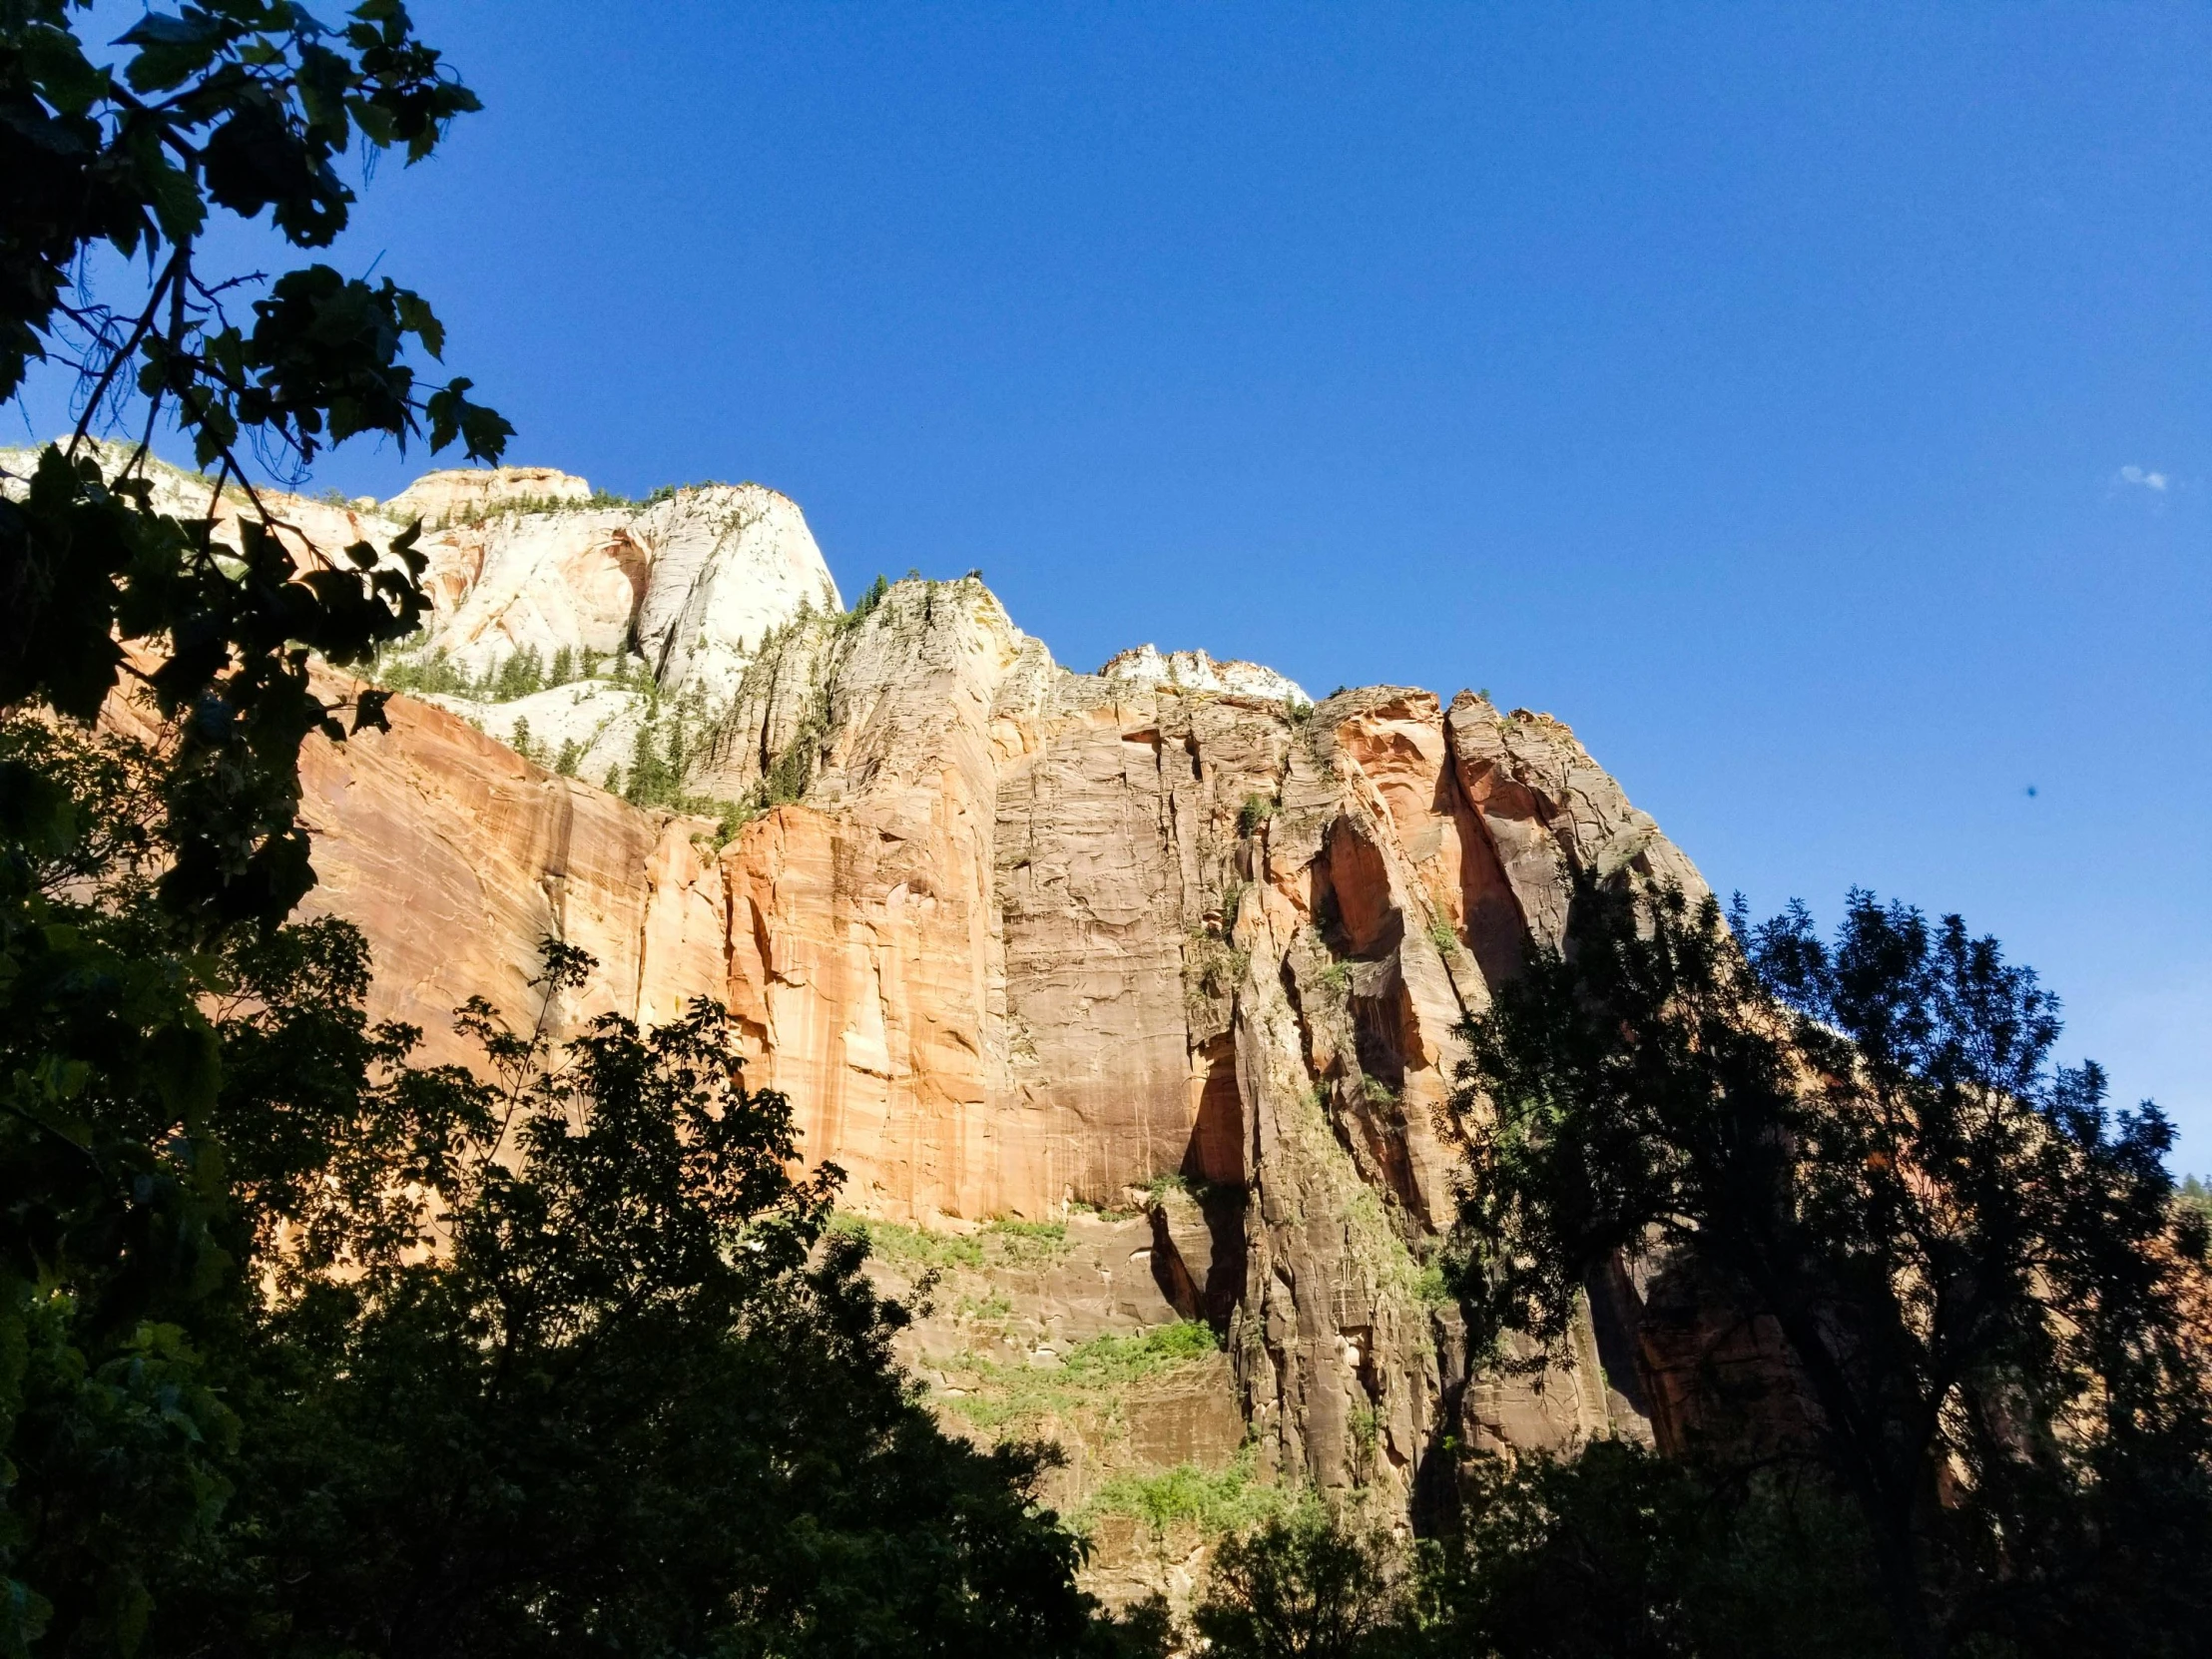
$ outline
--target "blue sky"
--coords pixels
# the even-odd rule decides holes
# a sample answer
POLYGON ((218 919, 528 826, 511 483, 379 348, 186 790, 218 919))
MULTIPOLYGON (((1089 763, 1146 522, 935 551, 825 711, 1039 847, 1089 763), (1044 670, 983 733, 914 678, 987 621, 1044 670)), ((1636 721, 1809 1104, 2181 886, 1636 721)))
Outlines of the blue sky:
MULTIPOLYGON (((340 258, 423 287, 448 321, 451 358, 520 428, 513 453, 624 490, 705 477, 762 479, 799 499, 848 593, 879 571, 984 572, 1021 624, 1082 669, 1143 640, 1265 660, 1322 694, 1343 682, 1479 688, 1564 718, 1721 887, 1767 911, 1800 894, 1831 920, 1853 882, 1994 930, 2068 1001, 2067 1053, 2103 1059, 2123 1100, 2155 1094, 2184 1125, 2182 1167, 2212 1168, 2212 10, 2180 7, 765 6, 418 2, 416 18, 487 100, 431 165, 381 171, 340 258)), ((422 462, 371 451, 334 457, 315 482, 385 495, 422 462)))

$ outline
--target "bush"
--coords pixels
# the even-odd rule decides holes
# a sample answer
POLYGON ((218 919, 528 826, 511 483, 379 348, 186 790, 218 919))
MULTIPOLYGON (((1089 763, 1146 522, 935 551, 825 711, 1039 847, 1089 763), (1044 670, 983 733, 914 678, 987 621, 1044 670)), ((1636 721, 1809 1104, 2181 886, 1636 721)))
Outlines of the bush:
POLYGON ((884 576, 878 574, 855 602, 838 620, 840 630, 856 629, 877 608, 888 593, 889 584, 884 576))
POLYGON ((1633 1655, 1665 1659, 1788 1654, 1795 1659, 1868 1659, 1893 1653, 1874 1581, 1863 1565, 1865 1538, 1847 1500, 1786 1466, 1739 1474, 1663 1458, 1633 1443, 1606 1440, 1571 1458, 1536 1457, 1512 1467, 1485 1457, 1473 1467, 1467 1531, 1424 1548, 1413 1590, 1423 1651, 1531 1659, 1633 1655))
POLYGON ((1256 1475, 1256 1448, 1246 1445, 1225 1469, 1208 1469, 1187 1460, 1164 1470, 1123 1472, 1106 1482, 1090 1499, 1076 1518, 1078 1526, 1090 1530, 1103 1515, 1125 1515, 1142 1521, 1156 1538, 1183 1524, 1208 1537, 1230 1536, 1279 1518, 1301 1500, 1297 1491, 1261 1482, 1256 1475))
POLYGON ((1204 1597, 1193 1612, 1196 1629, 1220 1659, 1363 1659, 1402 1651, 1405 1636, 1395 1548, 1385 1536, 1354 1527, 1314 1500, 1246 1537, 1230 1537, 1216 1552, 1204 1597))
POLYGON ((543 689, 546 683, 541 655, 536 647, 527 647, 508 656, 488 675, 483 691, 484 700, 496 702, 514 701, 543 689))

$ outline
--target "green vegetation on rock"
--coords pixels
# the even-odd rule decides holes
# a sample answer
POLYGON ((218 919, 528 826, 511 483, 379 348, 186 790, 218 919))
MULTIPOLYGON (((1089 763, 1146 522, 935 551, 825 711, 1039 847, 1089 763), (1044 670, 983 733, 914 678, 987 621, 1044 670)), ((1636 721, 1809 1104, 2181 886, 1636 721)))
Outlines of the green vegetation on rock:
POLYGON ((1266 1482, 1258 1476, 1256 1448, 1248 1444, 1224 1467, 1211 1469, 1188 1461, 1155 1471, 1133 1470, 1115 1475, 1094 1492, 1073 1519, 1079 1530, 1092 1531, 1101 1517, 1119 1515, 1138 1519, 1157 1537, 1186 1526, 1207 1539, 1240 1533, 1279 1517, 1310 1498, 1303 1491, 1266 1482))
POLYGON ((1119 1421, 1129 1388, 1153 1382, 1220 1354, 1214 1331, 1200 1322, 1181 1322, 1128 1336, 1104 1335, 1074 1346, 1043 1368, 1026 1360, 1007 1362, 970 1351, 947 1363, 946 1374, 962 1391, 947 1398, 948 1406, 980 1428, 1035 1427, 1052 1418, 1066 1421, 1088 1414, 1107 1426, 1119 1421))
POLYGON ((1066 1254, 1066 1227, 1060 1223, 1000 1218, 971 1233, 959 1234, 845 1214, 837 1216, 834 1226, 867 1238, 872 1254, 887 1263, 923 1270, 979 1272, 994 1268, 1033 1269, 1051 1265, 1066 1254))

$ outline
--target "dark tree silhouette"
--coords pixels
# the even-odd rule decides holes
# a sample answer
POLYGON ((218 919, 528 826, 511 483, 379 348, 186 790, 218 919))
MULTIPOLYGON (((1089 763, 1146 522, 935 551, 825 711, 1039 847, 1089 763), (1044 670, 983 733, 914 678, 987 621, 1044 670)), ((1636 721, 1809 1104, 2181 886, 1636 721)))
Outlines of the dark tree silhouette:
POLYGON ((2181 1651, 2204 1626, 2208 1595, 2195 1562, 2212 1538, 2212 1436, 2207 1429, 2203 1218, 2174 1203, 2168 1123, 2153 1105, 2112 1115, 2098 1068, 2052 1069, 2057 1003, 1989 939, 1855 892, 1833 944, 1821 941, 1802 907, 1756 929, 1669 889, 1643 902, 1585 880, 1575 895, 1572 955, 1542 952, 1466 1032, 1471 1052, 1454 1102, 1470 1157, 1459 1212, 1468 1248, 1457 1282, 1480 1331, 1560 1339, 1585 1281, 1617 1256, 1671 1258, 1733 1311, 1778 1333, 1790 1375, 1775 1382, 1804 1401, 1803 1447, 1862 1511, 1899 1646, 1911 1655, 1939 1654, 1971 1634, 2001 1635, 2025 1651, 2181 1651))

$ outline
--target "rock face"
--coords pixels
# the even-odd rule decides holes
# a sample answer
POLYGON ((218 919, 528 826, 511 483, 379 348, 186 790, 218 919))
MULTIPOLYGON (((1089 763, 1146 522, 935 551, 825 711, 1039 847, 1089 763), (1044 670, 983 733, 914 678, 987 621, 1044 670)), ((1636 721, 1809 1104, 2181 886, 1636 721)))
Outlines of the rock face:
MULTIPOLYGON (((719 848, 704 821, 637 811, 582 782, 552 776, 441 713, 395 699, 393 733, 317 754, 309 773, 322 904, 368 927, 387 1009, 436 1031, 441 1011, 472 991, 533 1012, 523 980, 539 937, 582 943, 602 964, 559 1022, 612 1006, 651 1021, 699 993, 723 997, 740 1021, 755 1080, 791 1094, 813 1155, 847 1169, 846 1205, 864 1215, 949 1233, 1092 1214, 1142 1216, 1156 1303, 1223 1333, 1221 1382, 1274 1473, 1417 1507, 1445 1442, 1533 1447, 1653 1430, 1635 1354, 1639 1287, 1598 1286, 1574 1366, 1531 1382, 1469 1376, 1456 1316, 1429 1287, 1454 1164, 1438 1121, 1460 1050, 1453 1031, 1536 941, 1562 942, 1569 871, 1629 869, 1703 890, 1695 870, 1555 720, 1406 688, 1367 688, 1313 704, 1265 670, 1131 654, 1093 676, 1062 670, 977 581, 897 583, 863 614, 797 608, 742 665, 688 787, 756 810, 719 848)), ((683 605, 641 611, 671 660, 700 617, 737 614, 750 571, 804 583, 795 512, 768 555, 730 570, 708 556, 682 564, 683 605)), ((766 544, 758 520, 715 543, 729 553, 766 544)))
MULTIPOLYGON (((545 467, 500 467, 432 471, 387 502, 316 500, 266 489, 260 495, 290 544, 332 550, 362 541, 383 554, 407 525, 417 522, 432 616, 404 657, 440 660, 457 678, 485 679, 525 652, 545 671, 559 655, 608 659, 634 670, 622 686, 604 686, 590 717, 564 718, 552 702, 526 712, 538 734, 582 735, 613 712, 611 702, 687 700, 710 706, 726 702, 764 638, 809 611, 838 612, 838 591, 796 503, 760 484, 706 484, 665 491, 639 503, 600 495, 581 477, 545 467)), ((217 496, 210 480, 158 461, 148 466, 157 509, 188 517, 215 516, 218 538, 236 544, 236 522, 249 503, 235 486, 217 496)), ((477 724, 508 732, 518 710, 448 691, 444 699, 477 724)), ((37 461, 33 449, 0 449, 0 487, 15 489, 37 461)), ((96 442, 95 452, 116 467, 130 456, 130 445, 96 442)))
MULTIPOLYGON (((1582 869, 1704 889, 1694 867, 1551 717, 1395 686, 1343 692, 1317 704, 1272 670, 1142 647, 1087 675, 1060 668, 977 580, 900 582, 845 613, 797 506, 761 486, 710 486, 612 505, 571 474, 512 469, 434 474, 380 509, 281 498, 289 536, 384 546, 419 512, 436 615, 411 663, 441 659, 473 695, 391 700, 391 731, 308 748, 302 767, 320 881, 311 905, 362 924, 375 946, 377 1011, 424 1027, 431 1059, 465 1059, 446 1016, 471 994, 538 1018, 530 974, 547 936, 592 952, 594 975, 544 1016, 559 1030, 607 1009, 661 1021, 699 994, 723 999, 739 1020, 754 1080, 792 1096, 810 1153, 847 1170, 846 1208, 919 1239, 999 1239, 972 1264, 980 1289, 912 1334, 906 1356, 951 1403, 1020 1366, 1073 1367, 1085 1343, 1139 1343, 1199 1321, 1223 1340, 1162 1370, 1144 1407, 1060 1388, 1057 1427, 1085 1443, 1060 1501, 1085 1506, 1132 1468, 1182 1462, 1347 1490, 1415 1515, 1460 1446, 1546 1447, 1602 1435, 1680 1437, 1689 1376, 1710 1365, 1765 1365, 1743 1335, 1704 1330, 1694 1289, 1648 1267, 1594 1282, 1572 1364, 1534 1381, 1471 1374, 1457 1316, 1433 1288, 1455 1161, 1441 1114, 1461 1052, 1454 1032, 1535 945, 1564 943, 1569 875, 1582 869), (633 751, 680 775, 679 799, 725 804, 720 822, 635 807, 584 780, 633 751), (522 653, 612 656, 622 669, 485 702, 486 682, 522 653), (569 748, 566 777, 496 740, 528 719, 531 752, 569 748), (1007 1243, 1053 1237, 1049 1271, 1007 1243), (664 701, 691 723, 656 750, 664 701)), ((163 472, 162 501, 206 513, 206 480, 163 472)))
POLYGON ((1150 644, 1119 653, 1099 670, 1099 677, 1144 686, 1164 686, 1194 692, 1231 693, 1273 701, 1303 704, 1312 702, 1298 685, 1270 668, 1240 660, 1216 661, 1204 650, 1174 652, 1163 655, 1150 644))
POLYGON ((591 980, 549 1013, 563 1029, 610 1010, 653 1022, 677 1015, 691 995, 716 993, 725 974, 725 893, 714 853, 694 839, 697 822, 647 812, 535 766, 448 712, 397 696, 387 706, 390 731, 335 747, 316 739, 302 752, 303 820, 314 834, 317 881, 305 908, 360 924, 374 943, 376 1013, 422 1027, 428 1059, 466 1061, 474 1057, 450 1032, 451 1011, 470 995, 482 995, 511 1015, 534 1018, 540 1005, 530 985, 540 939, 559 937, 589 950, 599 963, 591 980))
POLYGON ((382 516, 403 523, 416 518, 438 525, 529 505, 544 507, 588 504, 594 492, 586 479, 550 468, 534 467, 452 468, 430 472, 381 506, 382 516))
POLYGON ((594 506, 586 494, 572 507, 550 507, 543 498, 524 498, 531 511, 517 510, 494 495, 486 505, 443 520, 430 519, 423 544, 436 614, 419 649, 444 652, 457 667, 480 674, 525 650, 549 661, 559 651, 641 656, 663 695, 726 698, 762 638, 807 608, 839 609, 836 588, 796 504, 758 484, 697 486, 643 505, 594 506))
MULTIPOLYGON (((797 506, 759 485, 706 486, 613 503, 570 474, 518 468, 432 474, 383 507, 273 497, 289 539, 384 548, 419 514, 435 617, 402 669, 436 699, 392 698, 389 732, 308 745, 301 766, 319 880, 308 907, 360 923, 375 948, 374 1012, 422 1027, 429 1060, 470 1060, 447 1016, 471 995, 562 1032, 605 1010, 660 1022, 701 994, 724 1000, 739 1022, 754 1081, 790 1094, 811 1156, 848 1171, 843 1205, 878 1232, 878 1269, 896 1289, 949 1262, 955 1287, 901 1348, 956 1426, 1059 1435, 1074 1451, 1053 1498, 1093 1524, 1100 1587, 1189 1586, 1202 1544, 1140 1528, 1115 1492, 1186 1463, 1226 1492, 1246 1480, 1335 1488, 1416 1519, 1468 1447, 1544 1448, 1618 1434, 1673 1443, 1694 1434, 1699 1376, 1778 1367, 1760 1333, 1719 1325, 1680 1264, 1619 1264, 1593 1281, 1570 1363, 1537 1379, 1477 1374, 1434 1270, 1456 1164, 1442 1111, 1462 1052, 1455 1032, 1535 946, 1566 943, 1569 878, 1580 870, 1706 890, 1693 866, 1553 718, 1405 687, 1368 687, 1315 702, 1270 669, 1145 646, 1080 675, 1019 630, 979 580, 898 582, 846 613, 797 506), (529 981, 545 938, 582 946, 598 965, 558 1006, 541 1007, 529 981), (718 820, 639 808, 585 780, 651 760, 665 775, 658 798, 717 807, 718 820), (508 670, 569 662, 565 684, 508 670)), ((241 505, 194 475, 157 468, 158 504, 233 526, 241 505)))

